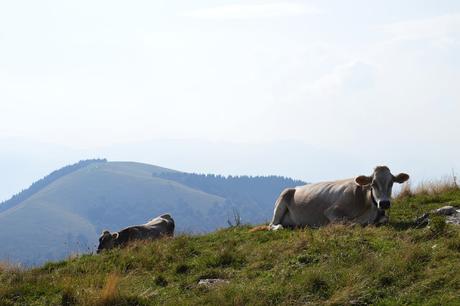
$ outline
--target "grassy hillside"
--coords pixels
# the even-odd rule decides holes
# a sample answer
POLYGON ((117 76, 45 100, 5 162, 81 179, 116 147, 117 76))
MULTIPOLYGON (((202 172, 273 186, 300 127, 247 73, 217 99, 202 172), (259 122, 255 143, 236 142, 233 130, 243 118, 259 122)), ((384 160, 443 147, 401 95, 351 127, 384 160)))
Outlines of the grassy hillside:
POLYGON ((0 213, 0 259, 29 264, 34 264, 53 259, 58 259, 72 253, 87 251, 94 248, 101 230, 105 229, 116 230, 134 224, 141 224, 156 216, 166 212, 172 213, 178 224, 178 230, 210 230, 225 224, 225 218, 203 222, 209 211, 223 205, 226 199, 193 189, 175 182, 153 177, 153 173, 172 171, 164 168, 137 163, 119 162, 108 162, 104 163, 94 163, 58 178, 20 203, 0 213))
POLYGON ((105 229, 116 231, 133 224, 142 224, 154 217, 164 213, 171 213, 176 222, 176 231, 192 233, 208 232, 227 225, 227 221, 232 215, 234 206, 240 211, 244 222, 262 222, 270 218, 274 201, 281 190, 297 182, 286 178, 278 177, 234 177, 230 180, 220 177, 219 192, 215 193, 206 189, 214 176, 203 176, 208 179, 200 181, 200 186, 194 186, 181 181, 181 177, 195 177, 184 173, 151 165, 132 162, 108 162, 104 160, 88 160, 66 167, 54 172, 3 204, 6 209, 0 209, 0 260, 4 260, 31 265, 64 258, 69 254, 87 252, 94 249, 101 231, 105 229))
POLYGON ((421 213, 448 204, 460 206, 460 191, 456 188, 446 188, 439 192, 423 192, 398 198, 391 212, 391 224, 381 227, 368 227, 335 225, 319 229, 284 230, 276 232, 265 231, 250 233, 248 227, 232 228, 201 236, 184 236, 147 243, 139 243, 120 250, 115 250, 98 255, 85 255, 64 261, 47 264, 37 269, 23 270, 5 266, 0 273, 0 305, 50 305, 54 304, 73 305, 293 305, 318 304, 341 305, 363 305, 372 303, 379 305, 456 305, 460 304, 460 231, 458 227, 445 224, 443 218, 434 218, 429 227, 417 228, 411 221, 421 213), (229 283, 207 288, 197 284, 201 278, 225 278, 229 283))

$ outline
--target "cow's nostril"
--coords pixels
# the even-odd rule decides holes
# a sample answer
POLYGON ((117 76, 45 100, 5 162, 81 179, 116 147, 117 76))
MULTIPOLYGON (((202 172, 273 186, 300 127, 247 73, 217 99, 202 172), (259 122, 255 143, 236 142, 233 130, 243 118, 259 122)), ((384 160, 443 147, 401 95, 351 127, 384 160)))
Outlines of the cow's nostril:
POLYGON ((389 209, 391 205, 390 201, 379 201, 379 208, 384 209, 389 209))

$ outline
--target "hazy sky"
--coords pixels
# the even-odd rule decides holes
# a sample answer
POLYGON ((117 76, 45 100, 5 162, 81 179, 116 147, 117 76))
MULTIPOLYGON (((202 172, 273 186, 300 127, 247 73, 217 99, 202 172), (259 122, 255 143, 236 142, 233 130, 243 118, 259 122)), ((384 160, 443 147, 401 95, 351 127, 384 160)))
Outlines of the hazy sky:
POLYGON ((241 174, 282 174, 311 181, 370 173, 375 164, 388 164, 396 171, 407 171, 420 180, 447 174, 453 169, 460 172, 460 1, 249 1, 19 1, 0 1, 0 199, 4 199, 55 168, 80 159, 94 157, 141 161, 187 171, 241 174))

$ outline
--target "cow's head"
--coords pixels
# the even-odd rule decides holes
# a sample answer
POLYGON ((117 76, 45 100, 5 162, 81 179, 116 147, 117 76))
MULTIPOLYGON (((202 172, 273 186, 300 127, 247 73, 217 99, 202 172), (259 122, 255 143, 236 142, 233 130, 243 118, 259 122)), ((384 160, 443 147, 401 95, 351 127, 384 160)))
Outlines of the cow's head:
POLYGON ((108 231, 103 231, 99 239, 99 245, 97 251, 97 253, 99 253, 104 249, 111 249, 114 247, 116 239, 117 241, 119 234, 120 233, 113 233, 113 234, 108 231))
POLYGON ((394 182, 399 183, 403 183, 409 179, 409 174, 401 173, 395 176, 391 173, 389 168, 385 166, 379 166, 374 169, 373 175, 369 176, 360 175, 355 180, 356 184, 362 186, 366 185, 370 185, 371 189, 371 194, 372 200, 376 206, 380 209, 389 209, 391 205, 391 196, 393 184, 394 182))

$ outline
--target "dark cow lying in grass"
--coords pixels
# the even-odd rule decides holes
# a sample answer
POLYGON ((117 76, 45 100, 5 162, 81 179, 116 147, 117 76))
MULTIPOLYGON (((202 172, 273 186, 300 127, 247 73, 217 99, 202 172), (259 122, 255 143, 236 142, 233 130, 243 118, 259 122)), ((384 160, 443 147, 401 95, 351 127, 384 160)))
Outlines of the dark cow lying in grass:
POLYGON ((165 236, 173 236, 175 225, 174 221, 169 214, 165 214, 151 220, 147 224, 132 226, 128 227, 118 232, 112 233, 108 231, 104 231, 99 239, 99 245, 97 251, 98 254, 104 249, 111 249, 115 247, 123 246, 134 240, 141 240, 156 239, 165 236))

